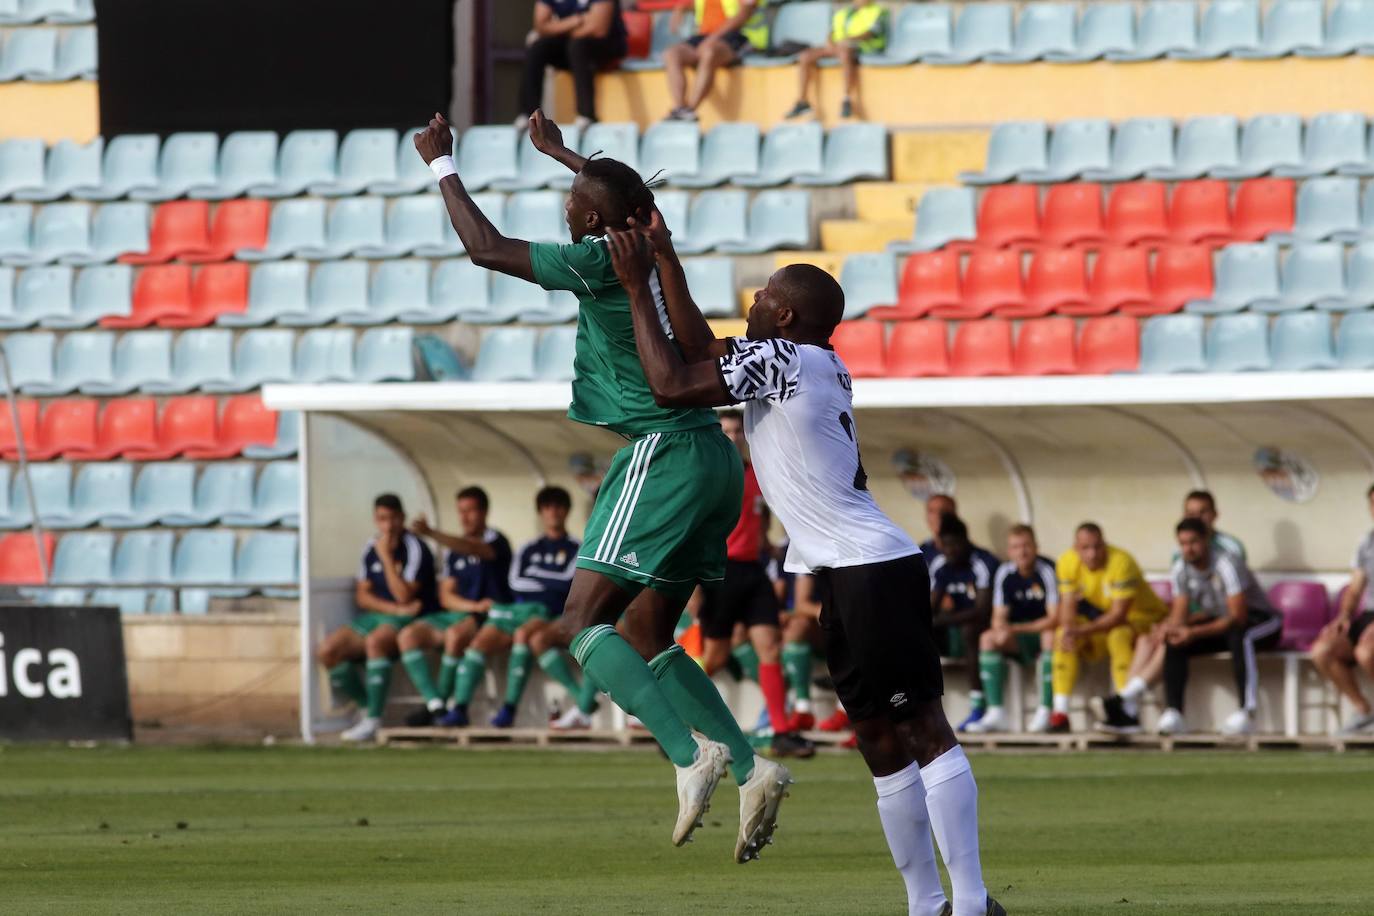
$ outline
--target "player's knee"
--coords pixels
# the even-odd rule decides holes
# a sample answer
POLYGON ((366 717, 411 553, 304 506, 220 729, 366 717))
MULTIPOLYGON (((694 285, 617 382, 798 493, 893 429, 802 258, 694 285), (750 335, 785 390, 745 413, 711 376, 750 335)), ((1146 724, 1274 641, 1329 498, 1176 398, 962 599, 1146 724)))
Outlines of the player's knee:
POLYGON ((1361 667, 1368 667, 1374 663, 1374 644, 1367 640, 1363 640, 1354 648, 1354 655, 1357 662, 1361 667))
POLYGON ((982 633, 978 642, 980 651, 994 651, 997 646, 997 633, 991 629, 982 633))

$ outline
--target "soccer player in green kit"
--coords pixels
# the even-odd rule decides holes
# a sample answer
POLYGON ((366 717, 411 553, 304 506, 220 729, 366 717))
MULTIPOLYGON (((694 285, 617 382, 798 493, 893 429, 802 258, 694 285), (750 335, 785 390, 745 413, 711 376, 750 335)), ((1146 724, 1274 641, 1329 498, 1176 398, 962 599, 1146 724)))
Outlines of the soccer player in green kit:
POLYGON ((587 677, 650 730, 676 768, 679 808, 672 841, 678 846, 690 839, 727 767, 740 789, 741 820, 734 861, 753 860, 771 839, 790 774, 784 766, 757 756, 707 674, 672 641, 673 628, 696 585, 716 586, 724 575, 727 536, 738 519, 742 498, 742 461, 710 409, 660 407, 648 387, 636 345, 628 295, 616 276, 606 244, 606 231, 626 228, 629 217, 647 218, 654 208, 653 194, 634 170, 615 160, 583 157, 566 148, 557 125, 535 111, 528 129, 534 147, 577 173, 565 208, 572 244, 540 244, 504 237, 479 210, 462 184, 452 157, 452 133, 438 113, 414 139, 418 152, 435 173, 452 223, 474 264, 558 290, 572 290, 580 299, 571 420, 611 429, 630 441, 614 458, 589 521, 559 628, 587 677), (636 646, 616 632, 615 622, 628 611, 636 646))

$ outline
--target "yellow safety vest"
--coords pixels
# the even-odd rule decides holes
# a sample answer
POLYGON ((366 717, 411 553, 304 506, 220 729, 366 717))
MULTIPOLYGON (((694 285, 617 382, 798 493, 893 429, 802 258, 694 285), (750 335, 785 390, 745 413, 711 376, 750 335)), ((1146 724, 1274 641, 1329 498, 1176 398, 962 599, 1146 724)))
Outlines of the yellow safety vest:
MULTIPOLYGON (((764 10, 768 2, 761 2, 755 12, 739 30, 756 50, 766 50, 769 42, 769 29, 764 10)), ((718 0, 726 19, 731 18, 739 12, 740 0, 718 0)), ((705 20, 708 0, 695 0, 695 11, 698 28, 705 20)))
POLYGON ((886 45, 886 23, 887 9, 876 3, 859 8, 847 6, 835 12, 832 21, 832 31, 831 40, 836 43, 871 33, 875 33, 859 44, 860 51, 873 52, 881 51, 886 45))

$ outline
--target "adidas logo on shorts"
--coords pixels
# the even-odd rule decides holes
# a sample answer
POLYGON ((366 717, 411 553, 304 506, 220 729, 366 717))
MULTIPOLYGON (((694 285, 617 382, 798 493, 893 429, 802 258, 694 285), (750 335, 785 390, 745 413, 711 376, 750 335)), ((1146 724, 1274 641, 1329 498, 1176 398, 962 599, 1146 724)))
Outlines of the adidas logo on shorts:
POLYGON ((631 551, 620 557, 620 562, 628 566, 635 568, 639 568, 639 563, 635 552, 631 551))

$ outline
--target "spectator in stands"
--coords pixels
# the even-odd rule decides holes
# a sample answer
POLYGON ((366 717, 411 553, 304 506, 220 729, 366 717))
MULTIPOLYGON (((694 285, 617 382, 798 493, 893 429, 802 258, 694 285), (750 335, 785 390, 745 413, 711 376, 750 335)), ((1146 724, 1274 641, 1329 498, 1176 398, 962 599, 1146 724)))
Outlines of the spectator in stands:
POLYGON ((1240 706, 1221 726, 1222 735, 1248 735, 1253 729, 1253 715, 1257 705, 1258 675, 1255 652, 1278 646, 1283 621, 1242 558, 1213 548, 1210 542, 1211 530, 1201 518, 1185 518, 1177 525, 1176 532, 1181 555, 1172 568, 1174 595, 1170 614, 1165 626, 1164 677, 1168 704, 1157 725, 1160 734, 1177 734, 1186 731, 1183 711, 1190 656, 1198 654, 1230 651, 1240 706))
MULTIPOLYGON (((695 0, 696 34, 683 43, 668 48, 663 56, 673 108, 666 117, 670 120, 696 121, 696 111, 711 91, 717 70, 732 66, 749 54, 767 50, 769 30, 760 0, 695 0), (685 70, 689 67, 696 68, 696 77, 689 95, 685 70)), ((673 26, 677 25, 685 8, 685 2, 674 11, 673 26)))
POLYGON ((851 118, 855 112, 854 101, 859 92, 860 54, 880 52, 886 47, 889 15, 887 9, 873 0, 854 0, 833 13, 830 41, 825 46, 809 48, 801 53, 798 63, 799 86, 797 102, 785 117, 792 119, 811 114, 813 110, 808 100, 810 88, 821 60, 838 57, 842 67, 845 85, 845 92, 840 113, 842 118, 851 118))
MULTIPOLYGON (((1363 669, 1367 676, 1374 678, 1374 529, 1359 542, 1354 559, 1352 577, 1342 596, 1336 619, 1325 627, 1311 648, 1311 656, 1316 668, 1355 706, 1355 714, 1341 728, 1341 735, 1352 735, 1374 730, 1374 709, 1362 691, 1356 679, 1356 667, 1363 669)), ((1374 485, 1366 492, 1369 511, 1374 517, 1374 485)))
POLYGON ((998 563, 988 561, 970 542, 966 525, 956 515, 941 515, 938 537, 940 554, 928 559, 932 593, 933 626, 944 631, 948 657, 963 659, 967 666, 970 691, 971 712, 958 727, 961 732, 982 718, 985 708, 983 688, 978 657, 980 638, 990 621, 993 577, 998 563))
POLYGON ((980 636, 979 661, 988 707, 981 720, 969 726, 968 731, 978 733, 1005 731, 1009 726, 1004 708, 1003 693, 1007 655, 1016 659, 1025 667, 1035 666, 1040 686, 1040 702, 1029 729, 1032 733, 1048 730, 1052 700, 1052 680, 1053 635, 1057 619, 1058 597, 1054 562, 1039 554, 1034 531, 1029 525, 1013 525, 1008 534, 1008 561, 998 567, 993 582, 992 597, 993 607, 991 627, 980 636))
MULTIPOLYGON (((1053 697, 1049 731, 1062 733, 1070 731, 1069 704, 1082 661, 1096 662, 1106 658, 1110 661, 1113 682, 1118 692, 1125 687, 1132 662, 1136 638, 1163 620, 1169 610, 1148 584, 1131 554, 1106 542, 1101 527, 1087 521, 1077 528, 1073 547, 1059 557, 1056 566, 1060 603, 1053 664, 1053 697)), ((1139 716, 1134 703, 1128 703, 1125 711, 1132 716, 1139 716)))
MULTIPOLYGON (((399 641, 408 672, 426 704, 408 717, 407 724, 417 727, 433 724, 434 718, 445 709, 456 689, 457 675, 464 653, 495 603, 511 603, 509 576, 512 554, 508 540, 498 531, 487 526, 489 499, 482 487, 470 486, 457 491, 456 504, 462 535, 445 534, 431 527, 423 515, 417 517, 411 527, 415 534, 432 539, 445 548, 443 564, 445 573, 439 587, 439 602, 445 612, 406 628, 399 641), (437 686, 429 675, 424 653, 443 648, 437 686)), ((455 706, 440 721, 447 725, 467 724, 464 716, 454 716, 455 706)))
POLYGON ((920 544, 921 551, 927 558, 927 564, 939 553, 937 539, 942 518, 946 515, 958 515, 958 508, 955 499, 950 495, 936 493, 928 497, 925 503, 925 518, 930 537, 920 544))
MULTIPOLYGON (((1203 522, 1209 533, 1209 540, 1213 549, 1229 553, 1244 561, 1248 560, 1245 549, 1240 539, 1216 529, 1216 522, 1218 515, 1215 498, 1211 492, 1206 490, 1193 490, 1186 495, 1184 505, 1184 518, 1197 518, 1203 522)), ((1177 552, 1173 559, 1179 558, 1177 552)))
POLYGON ((516 120, 516 128, 525 128, 531 114, 540 108, 546 67, 571 71, 574 85, 578 128, 584 128, 597 120, 595 104, 595 77, 598 71, 625 57, 627 52, 627 35, 620 9, 620 0, 536 0, 533 17, 534 40, 527 46, 519 99, 522 114, 516 120))
POLYGON ((379 728, 389 686, 392 662, 397 653, 397 635, 420 615, 434 609, 435 568, 432 553, 420 539, 405 530, 405 515, 400 498, 387 492, 374 499, 373 520, 377 532, 366 543, 355 585, 354 601, 360 613, 352 622, 329 635, 318 650, 319 662, 327 669, 334 692, 353 700, 364 712, 357 723, 340 736, 346 741, 369 741, 379 728), (355 665, 366 658, 366 682, 359 678, 355 665))

